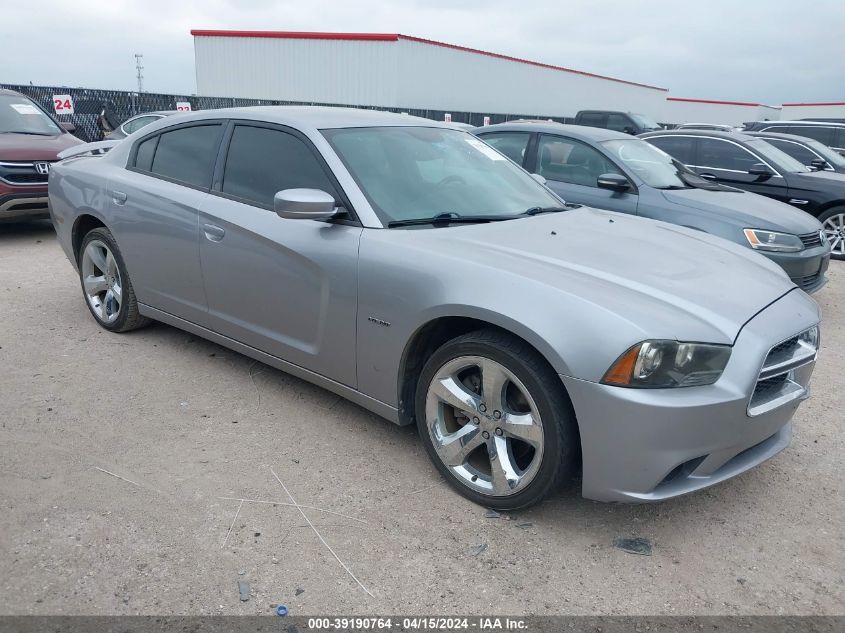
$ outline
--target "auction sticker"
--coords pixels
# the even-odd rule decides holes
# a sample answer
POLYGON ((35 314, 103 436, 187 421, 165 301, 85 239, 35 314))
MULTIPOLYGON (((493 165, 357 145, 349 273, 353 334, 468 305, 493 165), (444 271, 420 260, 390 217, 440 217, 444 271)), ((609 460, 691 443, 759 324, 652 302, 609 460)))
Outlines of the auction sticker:
POLYGON ((54 108, 56 114, 74 114, 74 105, 72 95, 62 94, 52 96, 54 108))
POLYGON ((14 109, 20 114, 41 114, 41 111, 37 109, 34 105, 30 104, 9 104, 14 109))

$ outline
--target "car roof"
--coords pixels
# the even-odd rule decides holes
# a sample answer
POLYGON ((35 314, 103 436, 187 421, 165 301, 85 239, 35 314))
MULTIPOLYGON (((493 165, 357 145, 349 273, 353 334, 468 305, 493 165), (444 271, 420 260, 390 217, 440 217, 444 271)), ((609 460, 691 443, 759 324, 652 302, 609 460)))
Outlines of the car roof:
POLYGON ((778 120, 774 121, 756 121, 751 123, 758 124, 773 125, 804 126, 811 127, 815 126, 830 127, 845 127, 845 123, 830 121, 820 121, 798 120, 778 120))
POLYGON ((579 140, 596 142, 612 140, 632 139, 632 136, 621 132, 600 128, 551 122, 544 122, 514 121, 477 128, 473 131, 474 135, 496 131, 510 131, 533 132, 563 135, 579 140))
POLYGON ((255 106, 247 107, 202 110, 188 113, 178 113, 181 121, 212 119, 243 119, 282 124, 301 129, 317 129, 393 126, 419 126, 451 129, 448 124, 424 118, 375 110, 339 107, 317 106, 255 106))
POLYGON ((19 92, 8 89, 0 88, 0 95, 13 96, 20 96, 27 97, 24 94, 19 92))
POLYGON ((818 142, 811 138, 799 135, 775 132, 763 131, 749 131, 743 133, 747 135, 762 138, 773 138, 793 141, 810 142, 818 142))
POLYGON ((181 113, 181 111, 175 110, 157 110, 153 111, 150 111, 137 114, 130 118, 136 118, 144 116, 156 115, 167 116, 173 115, 181 113))
POLYGON ((638 136, 641 138, 646 138, 660 136, 696 136, 722 138, 742 142, 747 142, 755 140, 754 137, 748 135, 742 132, 732 132, 717 130, 706 130, 694 129, 666 130, 647 132, 638 136))

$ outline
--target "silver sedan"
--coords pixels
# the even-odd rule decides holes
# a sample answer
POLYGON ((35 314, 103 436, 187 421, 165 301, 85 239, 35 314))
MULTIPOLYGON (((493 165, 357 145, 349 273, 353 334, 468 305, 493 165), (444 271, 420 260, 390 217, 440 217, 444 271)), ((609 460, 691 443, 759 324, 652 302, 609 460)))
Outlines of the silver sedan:
POLYGON ((94 319, 107 330, 126 333, 153 319, 187 330, 321 386, 399 424, 416 423, 433 464, 460 493, 489 507, 514 510, 540 501, 581 468, 583 495, 605 501, 654 501, 697 490, 736 475, 775 455, 789 443, 792 417, 807 391, 819 341, 819 307, 772 262, 730 242, 682 227, 586 207, 568 206, 514 163, 472 135, 427 120, 370 111, 329 108, 274 107, 207 111, 160 120, 119 142, 104 156, 73 149, 51 172, 49 192, 53 222, 68 259, 78 269, 83 297, 94 319))

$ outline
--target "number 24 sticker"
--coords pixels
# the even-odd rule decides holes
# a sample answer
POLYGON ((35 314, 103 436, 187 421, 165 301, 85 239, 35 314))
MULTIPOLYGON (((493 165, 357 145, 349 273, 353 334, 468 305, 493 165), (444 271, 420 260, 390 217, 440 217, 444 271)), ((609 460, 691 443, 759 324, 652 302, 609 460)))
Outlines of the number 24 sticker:
POLYGON ((74 114, 74 104, 71 95, 53 95, 53 103, 56 114, 74 114))

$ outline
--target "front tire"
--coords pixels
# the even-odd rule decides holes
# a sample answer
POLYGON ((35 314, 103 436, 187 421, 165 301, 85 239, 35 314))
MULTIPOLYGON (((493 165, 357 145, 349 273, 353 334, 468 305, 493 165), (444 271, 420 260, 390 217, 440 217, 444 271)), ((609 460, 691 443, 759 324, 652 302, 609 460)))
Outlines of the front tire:
POLYGON ((828 209, 817 217, 822 224, 826 236, 831 245, 831 258, 839 260, 845 260, 845 206, 839 206, 828 209))
POLYGON ((108 229, 102 227, 91 230, 83 239, 78 256, 80 280, 86 304, 99 325, 105 329, 114 332, 126 332, 145 326, 150 320, 140 315, 138 304, 124 261, 114 238, 108 229))
POLYGON ((427 451, 438 470, 458 492, 480 505, 501 510, 516 510, 538 503, 557 489, 572 475, 577 463, 580 445, 574 413, 559 377, 539 354, 523 341, 499 330, 485 329, 455 338, 440 347, 425 364, 418 382, 415 405, 417 425, 427 451))

